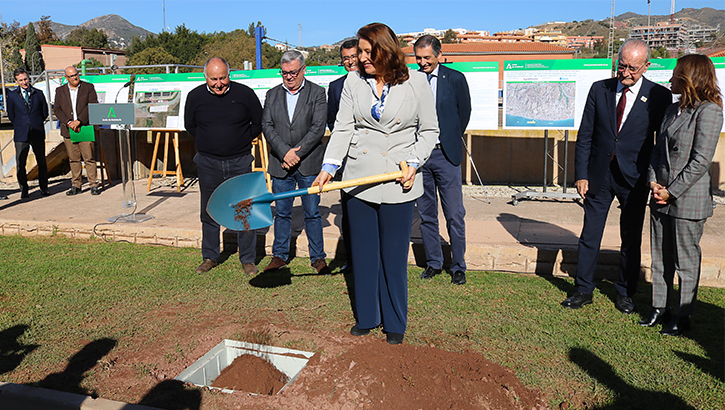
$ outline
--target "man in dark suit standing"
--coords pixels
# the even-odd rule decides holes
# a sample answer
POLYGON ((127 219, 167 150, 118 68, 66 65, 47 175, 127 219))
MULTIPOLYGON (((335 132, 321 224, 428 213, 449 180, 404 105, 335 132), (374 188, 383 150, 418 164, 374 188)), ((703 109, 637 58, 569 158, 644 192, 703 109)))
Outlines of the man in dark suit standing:
POLYGON ((48 106, 42 91, 31 86, 27 72, 24 68, 20 67, 14 71, 15 80, 19 85, 15 91, 7 93, 7 111, 8 117, 14 128, 14 141, 16 156, 16 174, 21 191, 21 198, 26 198, 30 195, 25 166, 30 147, 31 147, 36 158, 39 172, 38 176, 41 195, 45 196, 49 195, 48 186, 48 173, 45 155, 45 135, 44 122, 48 115, 48 106))
MULTIPOLYGON (((272 176, 272 188, 274 193, 283 192, 310 187, 321 169, 324 148, 322 142, 327 114, 324 88, 305 80, 305 58, 298 50, 289 50, 281 57, 281 72, 283 83, 269 90, 266 95, 262 118, 262 128, 269 147, 268 173, 272 176)), ((319 273, 329 273, 325 257, 321 218, 318 207, 320 199, 318 195, 304 195, 301 199, 305 215, 305 230, 309 246, 309 254, 312 265, 319 273)), ((277 200, 275 204, 273 257, 265 271, 278 269, 286 265, 289 254, 291 234, 291 217, 294 198, 277 200)))
MULTIPOLYGON (((339 107, 343 87, 347 74, 329 83, 327 100, 328 110, 328 114, 327 121, 328 129, 332 132, 339 107)), ((357 71, 357 39, 351 39, 346 41, 341 45, 340 52, 341 61, 343 66, 348 73, 352 71, 357 71)))
MULTIPOLYGON (((328 128, 332 133, 339 107, 342 91, 347 75, 344 75, 329 84, 327 101, 328 109, 328 117, 327 122, 328 128)), ((343 42, 340 49, 340 54, 342 65, 348 73, 354 71, 358 70, 357 62, 358 44, 357 38, 343 42)), ((346 272, 350 271, 352 266, 351 259, 352 251, 350 246, 349 233, 349 225, 348 216, 344 206, 342 208, 342 216, 341 229, 347 261, 339 271, 346 272)), ((340 179, 342 175, 342 166, 335 175, 340 179)), ((345 193, 341 189, 341 202, 345 193)))
POLYGON ((577 191, 584 200, 584 222, 579 241, 575 293, 561 304, 567 308, 576 309, 591 303, 594 289, 594 273, 609 209, 614 198, 619 200, 621 212, 620 219, 621 255, 619 278, 615 284, 617 293, 615 307, 623 313, 630 314, 635 309, 631 298, 636 291, 640 273, 642 229, 648 193, 646 177, 654 141, 654 133, 658 130, 667 107, 672 101, 671 91, 642 77, 649 65, 650 50, 646 43, 640 40, 629 40, 620 47, 616 77, 594 83, 589 92, 576 142, 575 163, 575 178, 577 191))
POLYGON ((463 157, 462 137, 470 118, 471 110, 471 101, 467 81, 462 73, 439 64, 441 53, 441 42, 435 37, 428 34, 419 38, 414 45, 416 61, 421 71, 427 74, 435 99, 440 133, 439 138, 429 159, 421 168, 425 192, 417 200, 418 211, 421 217, 420 227, 426 256, 427 267, 420 277, 428 280, 442 271, 444 261, 439 234, 438 207, 437 197, 439 194, 452 249, 451 283, 461 285, 466 283, 465 251, 466 247, 465 228, 465 209, 463 203, 461 165, 463 157))
POLYGON ((82 171, 81 158, 85 164, 86 174, 92 195, 100 195, 100 189, 98 185, 95 156, 95 141, 88 141, 72 142, 70 136, 70 131, 80 132, 81 126, 89 126, 89 104, 98 102, 96 91, 93 85, 80 79, 76 67, 70 66, 65 69, 65 77, 68 82, 56 90, 54 110, 56 116, 60 123, 61 134, 68 154, 72 178, 72 187, 65 194, 71 196, 81 193, 82 179, 82 171))

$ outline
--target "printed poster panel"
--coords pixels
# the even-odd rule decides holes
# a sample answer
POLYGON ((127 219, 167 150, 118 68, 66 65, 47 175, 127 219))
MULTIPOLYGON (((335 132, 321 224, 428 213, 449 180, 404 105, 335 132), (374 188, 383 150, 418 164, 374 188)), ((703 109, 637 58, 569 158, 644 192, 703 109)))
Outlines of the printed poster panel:
MULTIPOLYGON (((711 59, 715 66, 716 73, 720 90, 725 94, 725 57, 716 57, 711 59)), ((725 121, 724 123, 720 133, 725 132, 725 121)), ((723 111, 725 117, 725 107, 723 111)))
POLYGON ((553 129, 574 130, 578 128, 590 87, 596 81, 611 77, 611 62, 607 59, 584 59, 580 60, 521 60, 504 62, 503 107, 503 127, 513 129, 553 129))
POLYGON ((133 100, 136 120, 132 128, 136 130, 153 129, 183 130, 183 107, 189 92, 194 88, 205 82, 203 73, 173 73, 169 74, 158 74, 136 75, 133 100))
MULTIPOLYGON (((98 103, 114 103, 116 98, 118 103, 128 103, 130 84, 124 87, 131 79, 131 75, 117 75, 88 75, 80 77, 80 80, 93 84, 95 90, 98 98, 98 103)), ((52 88, 52 100, 54 101, 55 90, 59 86, 67 83, 66 77, 61 77, 58 85, 52 88)), ((51 84, 55 81, 56 80, 51 80, 51 84)))
POLYGON ((468 84, 471 101, 472 110, 467 129, 472 130, 495 130, 499 128, 498 102, 499 88, 499 62, 475 62, 455 63, 447 64, 446 66, 462 72, 465 76, 468 84))

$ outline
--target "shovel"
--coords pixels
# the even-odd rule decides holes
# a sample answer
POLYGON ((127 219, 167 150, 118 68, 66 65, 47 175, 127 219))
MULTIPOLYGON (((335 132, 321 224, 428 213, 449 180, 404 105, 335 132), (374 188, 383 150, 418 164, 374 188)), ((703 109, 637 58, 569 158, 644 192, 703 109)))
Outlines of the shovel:
MULTIPOLYGON (((271 210, 271 201, 330 191, 357 186, 384 182, 407 176, 409 166, 403 160, 400 164, 401 170, 399 171, 325 184, 322 190, 318 186, 273 194, 267 191, 265 177, 263 172, 254 172, 230 178, 218 186, 212 194, 207 205, 207 212, 217 223, 231 230, 242 231, 254 230, 271 226, 273 222, 273 216, 271 210)), ((404 188, 409 188, 408 183, 404 188)))

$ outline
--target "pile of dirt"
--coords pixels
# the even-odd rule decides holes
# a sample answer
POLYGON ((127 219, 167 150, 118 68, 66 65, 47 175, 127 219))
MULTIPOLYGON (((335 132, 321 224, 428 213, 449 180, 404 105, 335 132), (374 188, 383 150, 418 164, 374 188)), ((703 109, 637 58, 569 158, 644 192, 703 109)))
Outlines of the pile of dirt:
POLYGON ((243 354, 235 359, 231 364, 221 371, 221 372, 211 385, 215 387, 233 390, 238 390, 258 394, 273 395, 280 391, 287 382, 287 378, 284 374, 268 361, 255 355, 249 354, 243 354))
POLYGON ((291 398, 302 397, 307 401, 307 408, 328 409, 470 409, 543 409, 547 407, 540 394, 525 387, 510 370, 486 360, 481 354, 473 352, 456 353, 444 351, 437 348, 405 345, 391 346, 381 340, 370 340, 354 346, 339 356, 314 356, 295 382, 282 393, 283 397, 291 398))

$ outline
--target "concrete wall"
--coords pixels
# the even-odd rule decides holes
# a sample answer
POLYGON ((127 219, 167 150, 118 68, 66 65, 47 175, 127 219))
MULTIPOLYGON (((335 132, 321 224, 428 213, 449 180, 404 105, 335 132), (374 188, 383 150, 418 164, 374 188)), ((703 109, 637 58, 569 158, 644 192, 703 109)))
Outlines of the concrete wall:
MULTIPOLYGON (((474 163, 484 184, 497 184, 542 186, 544 182, 544 131, 508 130, 499 129, 490 131, 469 131, 466 135, 467 143, 472 154, 474 163)), ((135 163, 134 170, 136 178, 148 178, 156 134, 149 131, 132 131, 135 163)), ((111 180, 120 180, 120 171, 117 132, 110 130, 101 130, 99 135, 105 155, 111 180)), ((193 138, 187 132, 179 132, 179 139, 182 170, 186 177, 197 175, 193 157, 196 152, 193 138)), ((725 134, 721 134, 711 169, 713 187, 725 190, 725 134)), ((549 131, 547 150, 551 156, 557 158, 560 166, 564 166, 565 154, 564 133, 560 131, 549 131)), ((572 186, 574 181, 574 154, 577 131, 571 131, 569 135, 566 178, 567 186, 572 186)), ((464 183, 478 185, 478 179, 470 161, 465 160, 462 171, 464 183)), ((549 158, 546 169, 547 179, 561 185, 564 181, 563 171, 557 170, 558 177, 554 176, 555 166, 549 158)), ((0 130, 0 142, 3 146, 12 139, 12 129, 0 130)), ((167 170, 175 170, 175 157, 172 144, 170 141, 167 170)), ((162 135, 158 155, 156 169, 161 169, 163 157, 164 140, 162 135)), ((2 152, 3 162, 14 155, 14 148, 12 143, 2 152)), ((57 139, 49 137, 49 142, 57 139)))

